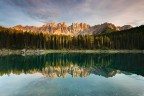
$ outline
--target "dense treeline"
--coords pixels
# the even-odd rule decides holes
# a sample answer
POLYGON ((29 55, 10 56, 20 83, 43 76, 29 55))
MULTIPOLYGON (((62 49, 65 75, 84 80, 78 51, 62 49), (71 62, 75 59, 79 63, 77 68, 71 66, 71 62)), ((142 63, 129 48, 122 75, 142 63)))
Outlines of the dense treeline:
POLYGON ((46 33, 38 32, 27 32, 17 31, 15 30, 2 27, 0 27, 0 48, 15 49, 24 49, 22 48, 31 49, 144 49, 144 25, 136 28, 134 28, 118 32, 113 32, 104 34, 94 35, 85 35, 73 36, 55 35, 50 35, 46 33))

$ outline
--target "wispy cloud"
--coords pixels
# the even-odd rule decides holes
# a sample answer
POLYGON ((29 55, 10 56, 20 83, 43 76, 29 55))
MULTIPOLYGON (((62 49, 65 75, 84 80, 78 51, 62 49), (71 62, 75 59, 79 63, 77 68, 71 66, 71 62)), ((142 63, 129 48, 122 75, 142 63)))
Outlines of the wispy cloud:
POLYGON ((4 15, 0 14, 0 20, 4 20, 4 19, 8 22, 9 20, 13 21, 16 20, 16 22, 21 23, 22 20, 18 20, 16 19, 26 18, 28 19, 27 23, 30 23, 32 21, 37 23, 38 24, 42 24, 39 22, 45 23, 53 21, 62 22, 60 21, 65 21, 69 23, 74 22, 86 22, 91 24, 92 25, 105 22, 111 22, 117 25, 131 24, 135 26, 137 25, 144 24, 144 20, 143 18, 144 14, 143 9, 144 11, 144 0, 1 0, 0 3, 0 9, 1 13, 3 10, 3 14, 4 15), (11 15, 11 17, 10 17, 7 15, 11 15), (15 16, 15 20, 14 18, 15 16))

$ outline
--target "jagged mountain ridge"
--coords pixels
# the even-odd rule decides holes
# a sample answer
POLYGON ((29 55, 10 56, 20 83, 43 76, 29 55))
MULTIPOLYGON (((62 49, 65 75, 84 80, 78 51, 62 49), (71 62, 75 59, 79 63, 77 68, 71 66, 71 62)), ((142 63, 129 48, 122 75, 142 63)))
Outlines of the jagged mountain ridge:
POLYGON ((87 35, 98 34, 111 32, 115 31, 119 31, 129 29, 133 27, 130 25, 125 25, 121 27, 119 26, 115 26, 114 24, 110 23, 104 23, 100 25, 90 26, 89 24, 85 23, 73 23, 69 26, 64 22, 59 23, 51 22, 52 23, 48 23, 38 27, 34 26, 26 26, 18 25, 11 28, 17 30, 22 30, 23 32, 27 31, 28 32, 40 32, 47 33, 53 35, 87 35))
POLYGON ((128 30, 126 29, 134 28, 130 25, 125 25, 121 27, 119 26, 115 26, 114 24, 110 23, 104 23, 100 25, 97 25, 93 26, 88 29, 84 30, 83 32, 79 32, 78 35, 91 35, 96 34, 109 33, 115 31, 128 30))
POLYGON ((31 32, 29 31, 34 32, 42 32, 51 34, 64 35, 72 35, 78 33, 76 32, 81 32, 86 29, 90 28, 90 25, 89 25, 85 23, 72 23, 72 25, 68 26, 65 22, 59 23, 52 22, 52 23, 45 24, 39 27, 33 26, 24 26, 18 25, 11 28, 18 30, 21 30, 25 32, 26 31, 31 32))

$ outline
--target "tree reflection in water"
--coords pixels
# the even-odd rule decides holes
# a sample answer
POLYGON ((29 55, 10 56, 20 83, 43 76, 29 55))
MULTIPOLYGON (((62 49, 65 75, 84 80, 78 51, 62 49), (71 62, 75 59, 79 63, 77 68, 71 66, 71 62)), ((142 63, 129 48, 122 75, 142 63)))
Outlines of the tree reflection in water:
POLYGON ((17 55, 1 56, 0 59, 0 75, 9 74, 14 73, 12 74, 17 74, 26 73, 24 74, 31 73, 35 73, 37 72, 42 74, 48 77, 59 77, 64 78, 68 75, 66 74, 71 74, 73 78, 74 77, 85 77, 91 74, 101 75, 102 76, 107 77, 111 77, 118 73, 122 73, 121 72, 126 74, 133 73, 144 76, 144 58, 143 60, 144 54, 105 54, 79 53, 49 53, 51 54, 41 55, 25 56, 17 55))

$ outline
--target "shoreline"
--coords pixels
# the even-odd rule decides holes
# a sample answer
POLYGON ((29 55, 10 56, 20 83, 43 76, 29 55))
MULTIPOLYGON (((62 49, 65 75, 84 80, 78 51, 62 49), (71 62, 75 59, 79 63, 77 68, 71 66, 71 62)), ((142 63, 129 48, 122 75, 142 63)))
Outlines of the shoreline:
POLYGON ((0 56, 7 55, 39 55, 51 53, 143 53, 144 55, 144 50, 99 50, 101 49, 95 50, 41 50, 35 49, 37 50, 31 49, 27 50, 25 49, 19 50, 21 49, 16 50, 6 49, 0 49, 0 56))

